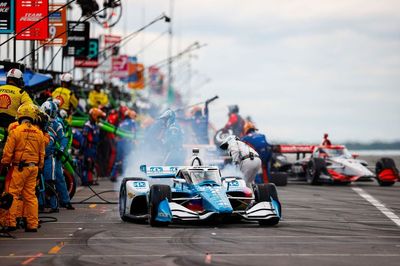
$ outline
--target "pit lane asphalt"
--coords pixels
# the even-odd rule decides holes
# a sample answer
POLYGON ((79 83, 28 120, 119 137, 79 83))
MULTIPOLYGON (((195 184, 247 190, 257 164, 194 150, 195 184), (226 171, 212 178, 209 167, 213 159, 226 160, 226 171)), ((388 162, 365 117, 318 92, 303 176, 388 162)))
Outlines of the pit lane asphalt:
MULTIPOLYGON (((364 265, 399 265, 400 255, 400 227, 369 202, 358 194, 353 188, 360 188, 384 205, 396 215, 400 217, 400 184, 390 187, 380 187, 375 183, 359 183, 348 186, 310 186, 300 182, 290 182, 287 187, 278 187, 279 196, 283 206, 284 219, 277 227, 259 227, 257 223, 244 223, 213 226, 207 225, 173 225, 166 228, 152 228, 146 224, 123 223, 118 217, 118 205, 101 204, 75 205, 77 209, 73 211, 62 209, 60 213, 50 215, 58 218, 58 222, 43 224, 38 233, 12 232, 16 239, 0 238, 0 257, 1 265, 168 265, 364 265)), ((77 193, 73 201, 79 201, 93 194, 85 187, 77 193)), ((92 187, 98 192, 113 188, 113 184, 106 180, 101 180, 100 186, 92 187)), ((105 198, 117 201, 117 193, 110 193, 105 198)))

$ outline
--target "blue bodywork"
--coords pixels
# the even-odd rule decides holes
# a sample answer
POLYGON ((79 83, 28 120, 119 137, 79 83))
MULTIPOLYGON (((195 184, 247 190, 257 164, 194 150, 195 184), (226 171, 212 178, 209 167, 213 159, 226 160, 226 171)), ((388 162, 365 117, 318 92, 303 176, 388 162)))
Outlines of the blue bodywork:
MULTIPOLYGON (((281 218, 280 208, 280 202, 272 198, 268 201, 258 203, 251 209, 246 208, 254 198, 254 195, 250 189, 246 187, 244 181, 239 178, 226 178, 222 179, 218 168, 214 167, 192 166, 193 167, 165 166, 146 166, 144 165, 139 168, 145 175, 147 181, 142 181, 147 187, 152 186, 152 183, 156 185, 168 185, 170 188, 170 195, 159 201, 155 215, 155 221, 168 224, 174 220, 207 220, 212 217, 217 216, 228 217, 232 215, 239 215, 243 218, 250 220, 267 220, 271 217, 281 218)), ((138 180, 133 183, 134 194, 139 195, 139 191, 136 190, 138 180)), ((147 203, 151 200, 147 191, 141 192, 147 194, 147 203)))
POLYGON ((169 204, 167 199, 165 199, 159 204, 158 208, 158 212, 157 216, 155 220, 161 222, 168 222, 172 221, 172 215, 171 211, 169 207, 169 204))

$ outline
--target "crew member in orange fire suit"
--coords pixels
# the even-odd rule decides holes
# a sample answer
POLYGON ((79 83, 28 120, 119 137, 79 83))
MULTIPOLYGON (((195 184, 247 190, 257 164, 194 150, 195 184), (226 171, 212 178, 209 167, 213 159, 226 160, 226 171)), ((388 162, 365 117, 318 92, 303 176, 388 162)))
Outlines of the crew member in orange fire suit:
MULTIPOLYGON (((45 138, 41 130, 32 123, 37 120, 36 108, 31 104, 26 104, 17 109, 17 118, 20 125, 11 131, 5 144, 3 156, 1 162, 3 166, 11 166, 9 175, 10 179, 9 186, 5 189, 15 198, 23 197, 24 213, 27 219, 27 226, 25 229, 26 232, 37 232, 38 224, 38 205, 37 198, 35 194, 36 180, 38 174, 38 170, 43 168, 45 151, 45 138)), ((14 200, 7 216, 7 230, 12 231, 16 229, 16 217, 18 213, 18 205, 14 200)))

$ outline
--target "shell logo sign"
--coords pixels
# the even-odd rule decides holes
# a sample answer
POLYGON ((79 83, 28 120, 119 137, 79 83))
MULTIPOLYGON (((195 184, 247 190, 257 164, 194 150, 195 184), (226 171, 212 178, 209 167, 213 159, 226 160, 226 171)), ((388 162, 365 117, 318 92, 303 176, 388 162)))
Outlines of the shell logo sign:
POLYGON ((2 94, 1 96, 0 94, 0 109, 8 109, 11 104, 11 98, 10 96, 6 94, 2 94))

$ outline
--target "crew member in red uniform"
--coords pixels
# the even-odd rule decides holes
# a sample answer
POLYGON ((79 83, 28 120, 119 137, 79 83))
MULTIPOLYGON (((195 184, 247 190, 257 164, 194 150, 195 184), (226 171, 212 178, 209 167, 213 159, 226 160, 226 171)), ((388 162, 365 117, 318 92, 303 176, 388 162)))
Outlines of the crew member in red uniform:
POLYGON ((238 105, 230 105, 232 106, 228 106, 229 113, 228 114, 229 118, 224 128, 225 131, 232 129, 233 133, 233 135, 242 137, 243 135, 243 129, 245 121, 244 120, 239 114, 239 109, 238 105))
POLYGON ((325 132, 322 143, 320 144, 323 146, 328 146, 332 145, 330 140, 328 138, 328 134, 326 133, 325 132))

